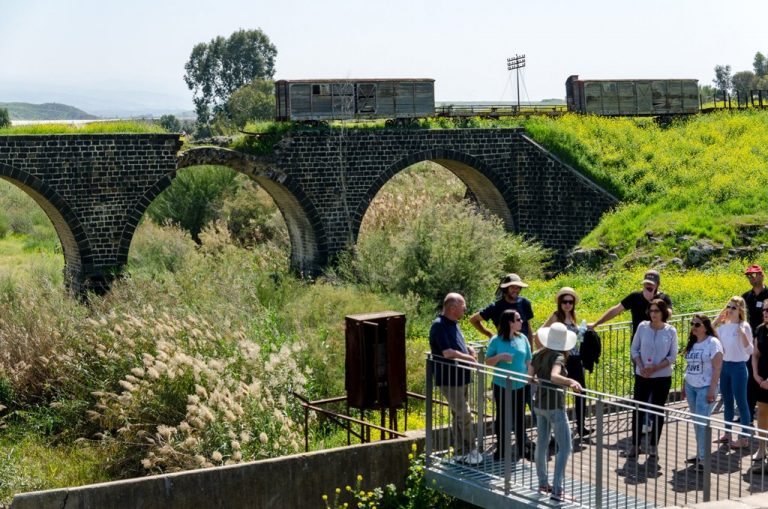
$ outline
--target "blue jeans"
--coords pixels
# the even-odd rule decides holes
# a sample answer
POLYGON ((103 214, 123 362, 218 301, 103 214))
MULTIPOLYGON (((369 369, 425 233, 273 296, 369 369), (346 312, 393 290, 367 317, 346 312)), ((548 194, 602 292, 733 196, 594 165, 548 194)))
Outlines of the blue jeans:
POLYGON ((552 492, 557 495, 562 494, 564 487, 564 477, 567 461, 572 449, 572 437, 565 409, 549 409, 536 408, 538 433, 535 460, 537 474, 540 486, 548 486, 547 460, 548 452, 548 446, 551 432, 554 431, 555 440, 557 447, 552 492))
POLYGON ((739 409, 740 421, 743 426, 749 426, 751 422, 751 417, 747 399, 747 380, 748 374, 746 366, 744 362, 736 362, 724 361, 723 364, 720 382, 720 388, 724 405, 724 417, 726 430, 731 430, 734 413, 734 398, 739 409))
POLYGON ((704 460, 706 449, 709 445, 705 440, 705 420, 696 420, 695 416, 710 416, 715 403, 707 403, 707 395, 711 386, 706 386, 699 388, 694 387, 686 382, 685 385, 686 395, 690 412, 694 415, 694 422, 701 423, 695 425, 695 434, 697 445, 697 459, 704 460))

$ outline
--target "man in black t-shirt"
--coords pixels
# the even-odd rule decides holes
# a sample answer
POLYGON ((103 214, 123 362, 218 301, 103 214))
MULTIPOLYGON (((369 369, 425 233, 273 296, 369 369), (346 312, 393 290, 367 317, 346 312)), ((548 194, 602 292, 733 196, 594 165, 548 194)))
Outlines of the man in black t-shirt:
POLYGON ((530 322, 533 318, 533 314, 531 302, 520 295, 522 289, 528 287, 517 274, 508 274, 501 279, 497 292, 498 299, 471 316, 469 321, 479 332, 490 338, 496 335, 496 331, 492 331, 485 326, 483 322, 491 320, 496 328, 502 312, 510 309, 517 311, 523 321, 521 332, 526 335, 531 345, 533 339, 531 333, 530 322))
POLYGON ((672 302, 669 296, 659 290, 660 280, 660 275, 658 271, 650 269, 645 273, 643 281, 643 288, 641 291, 633 292, 628 295, 619 303, 607 310, 596 322, 589 324, 589 328, 594 328, 612 319, 626 310, 630 310, 632 317, 632 333, 634 333, 640 323, 648 319, 647 311, 651 301, 654 299, 662 299, 667 305, 671 313, 672 307, 672 302))
MULTIPOLYGON (((764 274, 761 266, 756 264, 748 266, 745 271, 745 275, 753 288, 742 295, 745 301, 747 310, 747 317, 755 337, 757 333, 757 327, 763 323, 763 303, 768 297, 768 289, 764 284, 764 274)), ((748 405, 753 420, 756 413, 759 387, 753 376, 753 366, 750 358, 746 363, 748 371, 748 376, 747 395, 748 405)))

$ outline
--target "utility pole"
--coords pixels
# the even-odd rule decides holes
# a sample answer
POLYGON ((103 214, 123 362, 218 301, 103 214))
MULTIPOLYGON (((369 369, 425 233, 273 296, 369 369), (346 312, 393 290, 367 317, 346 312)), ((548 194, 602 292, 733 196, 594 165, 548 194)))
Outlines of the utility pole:
POLYGON ((520 108, 519 69, 525 66, 525 55, 517 55, 517 54, 513 57, 507 58, 507 67, 508 71, 516 70, 517 94, 517 110, 519 114, 520 108))

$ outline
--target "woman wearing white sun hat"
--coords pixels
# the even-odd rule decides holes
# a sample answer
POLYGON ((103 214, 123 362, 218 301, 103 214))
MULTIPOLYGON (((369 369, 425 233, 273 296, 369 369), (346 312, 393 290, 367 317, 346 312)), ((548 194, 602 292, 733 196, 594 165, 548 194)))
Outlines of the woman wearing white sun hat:
POLYGON ((576 346, 577 335, 560 322, 555 322, 549 327, 544 327, 538 330, 537 335, 542 348, 534 354, 529 371, 529 376, 534 376, 538 382, 534 406, 538 417, 537 424, 538 434, 535 460, 540 492, 550 492, 554 500, 572 500, 564 494, 564 477, 567 461, 572 449, 571 433, 565 408, 565 392, 563 387, 569 387, 578 393, 583 389, 576 380, 569 378, 565 365, 568 352, 576 346), (548 442, 553 431, 557 448, 553 484, 548 484, 547 460, 548 442))

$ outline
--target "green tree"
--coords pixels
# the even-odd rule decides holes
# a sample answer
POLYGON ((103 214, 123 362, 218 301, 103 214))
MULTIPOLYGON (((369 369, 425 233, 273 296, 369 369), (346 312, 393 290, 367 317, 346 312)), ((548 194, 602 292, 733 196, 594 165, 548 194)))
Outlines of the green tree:
POLYGON ((242 128, 248 121, 257 120, 265 120, 273 118, 275 109, 274 81, 257 79, 241 87, 232 94, 226 104, 226 114, 236 128, 242 128))
POLYGON ((733 90, 737 92, 740 101, 743 102, 748 100, 750 90, 755 79, 755 74, 751 71, 740 71, 742 72, 735 73, 732 78, 732 84, 733 90))
POLYGON ((728 92, 732 88, 731 67, 730 65, 716 65, 714 69, 715 73, 715 78, 712 80, 716 87, 723 95, 728 92))
POLYGON ((200 242, 199 235, 205 225, 210 221, 218 217, 218 208, 223 196, 234 191, 236 187, 236 172, 226 167, 208 166, 201 166, 182 171, 174 180, 171 186, 158 196, 149 208, 147 212, 152 219, 161 224, 168 222, 176 224, 188 231, 196 242, 200 242))
POLYGON ((762 77, 768 75, 768 62, 766 58, 762 53, 758 51, 755 55, 753 62, 753 67, 754 73, 756 77, 762 77))
POLYGON ((0 108, 0 128, 8 127, 11 125, 10 116, 8 110, 5 108, 0 108))
POLYGON ((182 129, 180 121, 173 115, 162 115, 159 120, 159 124, 165 129, 170 132, 181 132, 182 129))
POLYGON ((219 36, 208 42, 195 45, 185 67, 184 79, 189 89, 193 91, 193 99, 198 119, 198 126, 204 126, 209 130, 214 115, 222 111, 232 94, 241 87, 256 79, 272 79, 277 51, 265 33, 259 29, 254 30, 238 30, 227 38, 219 36))

